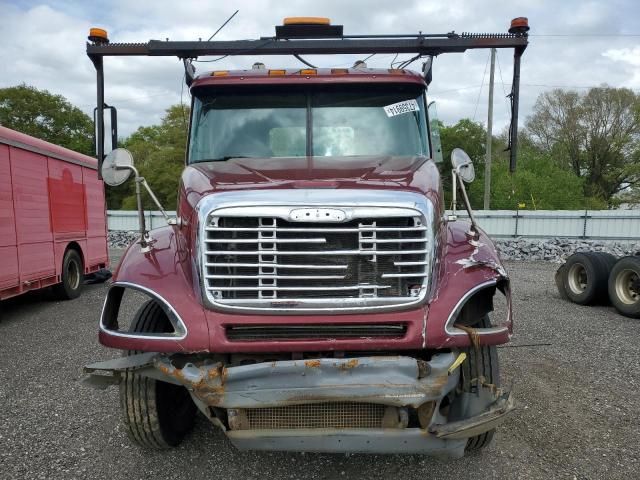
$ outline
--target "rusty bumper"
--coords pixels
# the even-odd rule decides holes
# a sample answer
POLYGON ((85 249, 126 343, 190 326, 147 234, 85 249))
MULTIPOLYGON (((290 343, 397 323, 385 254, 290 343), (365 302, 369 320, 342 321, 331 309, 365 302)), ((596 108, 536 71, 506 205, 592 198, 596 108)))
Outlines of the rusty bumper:
MULTIPOLYGON (((460 373, 455 353, 438 353, 428 361, 401 356, 391 356, 278 361, 227 367, 215 362, 177 360, 165 354, 146 353, 90 365, 84 369, 96 380, 117 383, 121 371, 128 370, 156 379, 185 386, 204 412, 209 406, 225 409, 249 409, 333 402, 357 402, 416 408, 431 402, 436 405, 458 386, 460 373)), ((228 430, 227 435, 237 448, 256 450, 290 450, 332 452, 423 453, 458 457, 463 455, 467 438, 494 428, 513 408, 511 397, 497 389, 484 389, 483 394, 469 398, 473 405, 470 416, 449 420, 436 411, 427 428, 348 428, 250 429, 228 430)))

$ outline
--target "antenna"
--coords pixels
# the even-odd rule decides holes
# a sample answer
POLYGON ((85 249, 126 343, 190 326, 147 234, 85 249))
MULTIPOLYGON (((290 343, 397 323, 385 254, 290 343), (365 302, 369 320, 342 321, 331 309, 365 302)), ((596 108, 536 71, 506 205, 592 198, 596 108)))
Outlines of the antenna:
POLYGON ((211 41, 217 34, 218 33, 232 20, 239 11, 240 10, 236 10, 209 38, 207 41, 211 41))

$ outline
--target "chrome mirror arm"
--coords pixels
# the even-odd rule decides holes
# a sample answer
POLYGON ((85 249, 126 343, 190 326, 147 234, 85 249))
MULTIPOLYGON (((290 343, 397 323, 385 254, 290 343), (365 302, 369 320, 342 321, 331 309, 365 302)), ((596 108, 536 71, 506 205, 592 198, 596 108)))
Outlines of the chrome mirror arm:
POLYGON ((479 237, 478 227, 470 203, 463 180, 460 177, 458 169, 453 169, 453 184, 454 188, 453 192, 454 206, 454 214, 455 212, 456 184, 458 184, 461 192, 464 205, 467 212, 471 223, 470 229, 467 233, 471 238, 476 239, 479 237))

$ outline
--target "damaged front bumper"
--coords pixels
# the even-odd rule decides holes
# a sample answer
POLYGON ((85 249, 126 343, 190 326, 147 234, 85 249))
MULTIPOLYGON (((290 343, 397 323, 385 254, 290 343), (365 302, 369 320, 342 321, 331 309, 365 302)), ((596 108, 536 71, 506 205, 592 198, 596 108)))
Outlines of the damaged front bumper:
POLYGON ((202 412, 224 430, 234 445, 239 449, 335 452, 418 453, 459 457, 463 455, 467 438, 495 428, 514 407, 510 394, 487 384, 474 394, 457 392, 462 355, 447 352, 436 354, 428 361, 402 356, 382 356, 275 361, 228 367, 211 360, 152 353, 144 353, 93 364, 84 368, 90 383, 101 386, 119 382, 122 372, 127 371, 186 387, 202 412), (314 413, 314 405, 352 405, 356 403, 380 406, 381 422, 377 428, 362 428, 348 424, 349 417, 327 422, 319 416, 312 429, 302 421, 314 413), (251 423, 251 417, 268 412, 270 422, 286 413, 287 407, 302 408, 309 406, 301 418, 278 420, 282 423, 251 423), (444 400, 451 407, 441 409, 444 400), (452 405, 459 398, 462 406, 452 405))

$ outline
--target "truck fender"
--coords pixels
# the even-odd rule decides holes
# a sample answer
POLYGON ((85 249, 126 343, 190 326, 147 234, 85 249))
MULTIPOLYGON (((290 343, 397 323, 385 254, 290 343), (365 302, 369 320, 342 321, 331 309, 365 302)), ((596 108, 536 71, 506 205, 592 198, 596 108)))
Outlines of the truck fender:
POLYGON ((478 235, 475 239, 469 233, 470 223, 462 221, 448 223, 442 239, 438 264, 435 269, 436 280, 433 284, 427 316, 426 329, 427 346, 431 348, 465 347, 470 345, 469 332, 453 325, 463 317, 468 316, 478 319, 493 309, 493 295, 499 292, 505 295, 507 307, 506 318, 493 320, 494 327, 475 329, 481 344, 499 344, 508 342, 512 333, 512 316, 511 297, 508 274, 502 264, 494 244, 484 231, 478 228, 478 235))
POLYGON ((209 334, 201 297, 197 270, 192 260, 192 256, 186 240, 176 227, 168 226, 151 231, 151 248, 149 252, 143 252, 137 241, 128 247, 117 268, 103 307, 100 323, 99 341, 105 346, 119 349, 162 352, 190 352, 207 351, 209 342, 209 334), (122 298, 126 289, 131 289, 141 292, 162 305, 174 328, 174 332, 145 335, 120 330, 117 323, 122 298))

